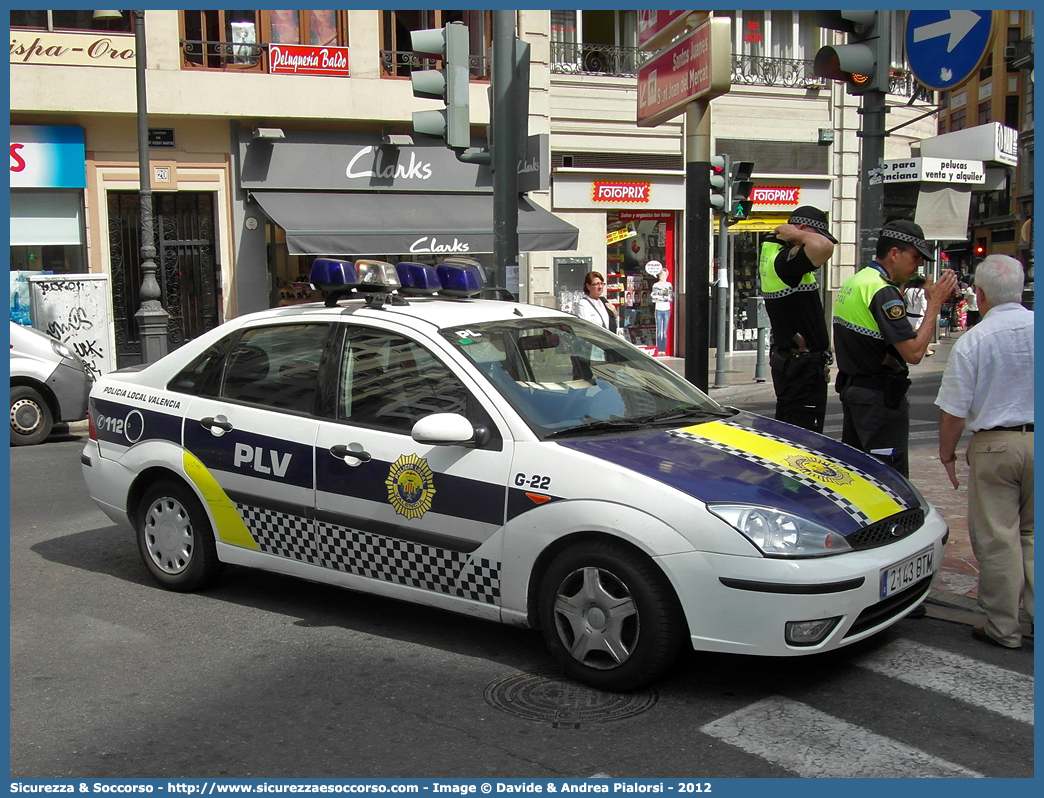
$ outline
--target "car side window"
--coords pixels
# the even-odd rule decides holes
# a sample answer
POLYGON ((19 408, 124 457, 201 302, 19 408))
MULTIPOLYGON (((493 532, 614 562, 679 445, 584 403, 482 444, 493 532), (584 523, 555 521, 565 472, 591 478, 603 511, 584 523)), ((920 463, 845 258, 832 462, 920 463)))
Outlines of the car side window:
POLYGON ((234 334, 222 339, 208 348, 173 378, 169 382, 167 386, 168 390, 193 395, 199 394, 207 383, 231 344, 234 334))
POLYGON ((349 332, 342 350, 337 409, 337 419, 408 434, 417 420, 433 413, 447 412, 467 415, 469 400, 467 388, 443 364, 422 346, 399 335, 377 330, 357 328, 349 332))
POLYGON ((210 383, 204 393, 218 398, 264 406, 269 408, 313 414, 321 358, 331 325, 310 323, 269 326, 245 330, 225 359, 220 379, 210 383))

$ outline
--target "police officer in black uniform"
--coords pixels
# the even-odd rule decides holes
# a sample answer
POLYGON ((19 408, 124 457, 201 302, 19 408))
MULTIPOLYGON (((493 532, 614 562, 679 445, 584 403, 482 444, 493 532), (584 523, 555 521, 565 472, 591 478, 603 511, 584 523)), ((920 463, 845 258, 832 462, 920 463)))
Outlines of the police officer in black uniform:
POLYGON ((829 233, 826 213, 812 206, 801 206, 791 213, 787 223, 775 227, 774 235, 762 244, 759 266, 761 289, 770 322, 773 342, 770 352, 770 369, 777 400, 775 418, 782 421, 817 432, 823 431, 826 408, 828 372, 832 359, 830 344, 819 287, 814 272, 830 258, 837 240, 829 233))
POLYGON ((844 416, 842 442, 875 456, 908 477, 909 404, 906 394, 910 384, 908 364, 918 364, 924 357, 935 329, 935 321, 945 300, 954 292, 957 280, 952 270, 945 270, 934 284, 926 289, 927 304, 921 326, 915 331, 908 318, 900 287, 915 275, 933 255, 921 228, 910 220, 896 220, 885 224, 878 239, 875 260, 844 282, 836 298, 833 322, 834 342, 839 372, 835 387, 840 394, 844 416))

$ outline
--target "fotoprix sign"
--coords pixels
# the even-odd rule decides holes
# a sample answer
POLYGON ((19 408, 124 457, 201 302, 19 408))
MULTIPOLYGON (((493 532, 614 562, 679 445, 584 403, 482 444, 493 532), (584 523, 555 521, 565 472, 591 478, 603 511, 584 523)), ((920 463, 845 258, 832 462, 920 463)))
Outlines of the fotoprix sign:
POLYGON ((86 188, 86 177, 84 131, 81 127, 29 126, 10 125, 10 187, 15 188, 86 188))

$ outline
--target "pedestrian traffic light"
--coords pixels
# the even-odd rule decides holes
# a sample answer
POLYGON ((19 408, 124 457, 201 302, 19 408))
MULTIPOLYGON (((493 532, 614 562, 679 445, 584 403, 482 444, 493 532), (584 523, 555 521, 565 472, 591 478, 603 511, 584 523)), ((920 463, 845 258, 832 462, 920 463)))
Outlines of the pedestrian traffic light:
POLYGON ((728 155, 718 155, 710 157, 710 195, 709 200, 714 212, 728 214, 730 207, 730 191, 732 186, 730 178, 731 172, 731 160, 728 155))
POLYGON ((444 138, 450 148, 469 148, 471 141, 469 110, 469 66, 470 48, 468 27, 457 21, 438 29, 417 30, 411 32, 411 46, 415 52, 439 56, 443 59, 443 69, 429 70, 415 70, 410 74, 414 96, 432 99, 444 99, 445 109, 414 112, 412 116, 414 132, 444 138))
POLYGON ((814 11, 814 23, 819 27, 848 33, 848 43, 844 45, 823 46, 816 52, 813 71, 816 76, 846 82, 848 93, 858 95, 874 90, 888 93, 890 86, 890 73, 891 11, 852 10, 838 11, 814 11))
POLYGON ((751 178, 754 166, 754 162, 739 161, 731 163, 731 187, 729 197, 729 216, 734 222, 750 218, 753 202, 751 198, 753 192, 754 184, 751 178))

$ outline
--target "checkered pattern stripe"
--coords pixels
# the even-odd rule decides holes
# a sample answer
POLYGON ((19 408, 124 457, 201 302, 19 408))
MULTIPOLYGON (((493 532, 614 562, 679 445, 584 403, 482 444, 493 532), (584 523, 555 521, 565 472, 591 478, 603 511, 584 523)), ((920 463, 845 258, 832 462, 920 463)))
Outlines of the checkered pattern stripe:
POLYGON ((792 216, 788 219, 788 223, 792 225, 799 225, 803 224, 819 230, 826 231, 829 229, 827 223, 822 221, 799 216, 792 216))
POLYGON ((858 509, 859 508, 847 499, 819 481, 760 456, 733 446, 680 430, 674 430, 669 434, 708 446, 716 450, 721 451, 785 476, 821 494, 839 507, 861 527, 867 525, 871 519, 858 509))
POLYGON ((474 560, 463 553, 427 545, 355 530, 319 521, 317 525, 318 548, 321 564, 325 567, 367 577, 457 596, 490 604, 497 603, 500 597, 499 564, 484 559, 474 560))
POLYGON ((318 554, 307 532, 308 521, 300 517, 272 510, 237 503, 236 507, 252 535, 263 552, 314 564, 319 564, 318 554))
POLYGON ((880 331, 876 331, 860 326, 835 316, 833 318, 834 323, 851 330, 859 334, 869 337, 883 340, 883 336, 880 331))
MULTIPOLYGON (((894 489, 871 474, 846 463, 845 468, 873 485, 884 493, 901 507, 905 507, 907 503, 894 489)), ((800 446, 789 440, 767 432, 758 430, 758 434, 762 437, 785 444, 815 457, 824 457, 821 453, 800 446)))
POLYGON ((925 240, 914 235, 891 229, 885 228, 881 231, 880 238, 891 238, 913 244, 916 247, 925 251, 930 251, 927 243, 925 240))
POLYGON ((486 603, 499 603, 500 594, 499 563, 491 563, 488 559, 481 558, 477 560, 473 558, 462 574, 459 586, 457 590, 457 595, 486 603))
POLYGON ((775 299, 784 297, 798 292, 807 291, 818 291, 818 282, 803 283, 793 287, 789 287, 783 290, 776 292, 764 293, 763 296, 767 299, 775 299))

